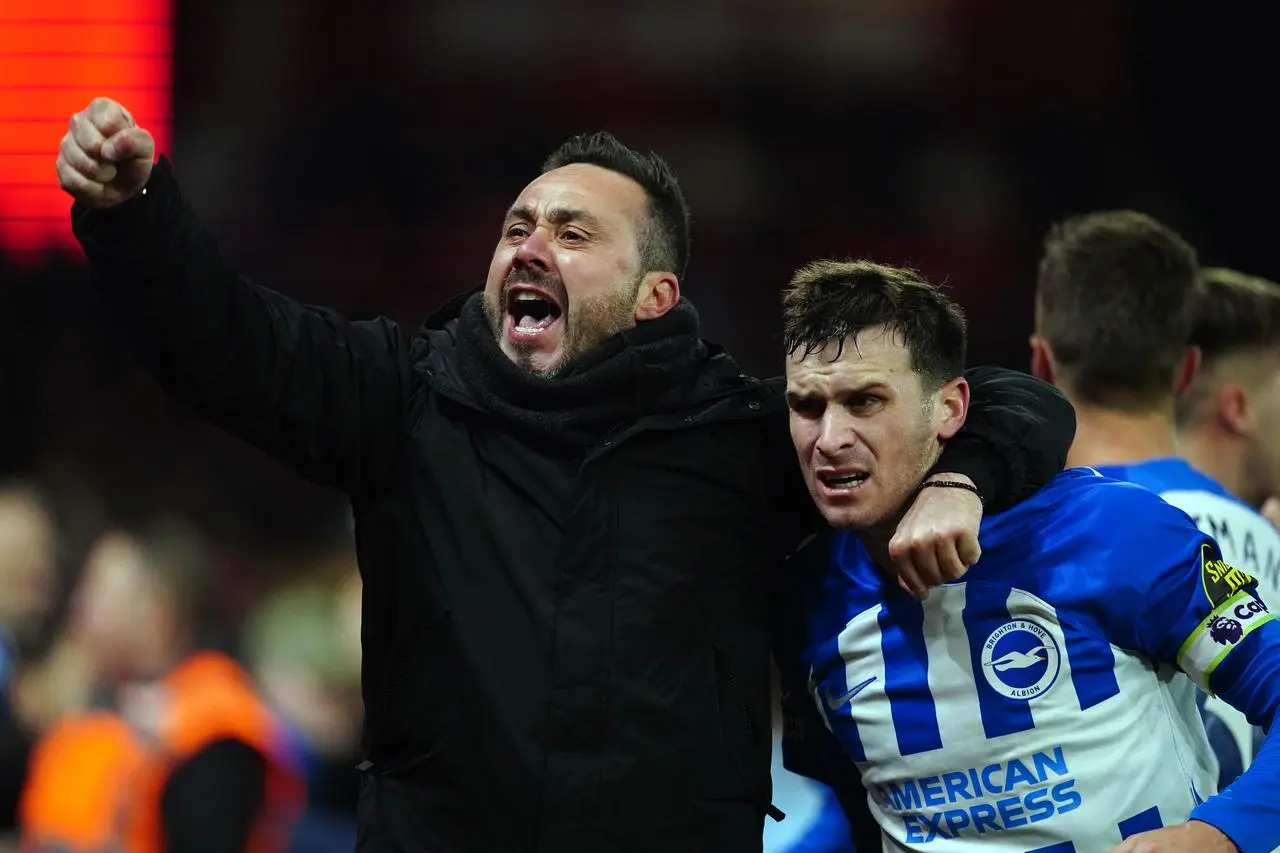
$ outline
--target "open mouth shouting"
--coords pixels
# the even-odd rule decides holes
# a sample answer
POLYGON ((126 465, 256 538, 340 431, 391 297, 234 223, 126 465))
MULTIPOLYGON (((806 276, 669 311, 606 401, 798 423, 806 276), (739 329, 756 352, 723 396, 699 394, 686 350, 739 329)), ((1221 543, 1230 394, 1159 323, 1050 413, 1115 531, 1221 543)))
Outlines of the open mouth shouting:
POLYGON ((526 284, 516 284, 509 287, 506 294, 506 335, 511 343, 526 347, 557 344, 562 323, 563 307, 545 290, 526 284))
POLYGON ((830 497, 838 497, 852 494, 867 480, 869 475, 865 472, 849 469, 827 469, 816 472, 816 476, 823 492, 830 497))

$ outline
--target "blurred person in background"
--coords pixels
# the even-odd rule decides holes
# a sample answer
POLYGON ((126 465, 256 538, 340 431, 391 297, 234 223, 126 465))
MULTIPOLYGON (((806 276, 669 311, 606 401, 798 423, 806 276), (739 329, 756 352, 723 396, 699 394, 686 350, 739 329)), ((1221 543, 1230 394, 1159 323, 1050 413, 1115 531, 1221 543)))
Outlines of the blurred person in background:
MULTIPOLYGON (((758 851, 770 802, 768 578, 816 523, 786 442, 780 387, 745 375, 726 353, 701 339, 697 310, 679 293, 689 254, 689 212, 675 177, 659 157, 630 150, 606 133, 570 139, 506 212, 484 286, 454 299, 415 335, 385 318, 356 323, 250 283, 229 265, 183 200, 170 164, 120 104, 100 98, 72 118, 56 164, 61 185, 75 200, 71 220, 101 295, 160 387, 212 421, 352 501, 363 590, 362 677, 365 717, 358 843, 363 851, 758 851)), ((973 563, 983 497, 995 508, 1031 494, 1061 468, 1074 424, 1070 408, 1055 390, 1024 375, 994 370, 973 375, 975 410, 929 482, 962 482, 978 492, 926 487, 899 528, 894 564, 918 595, 973 563)))
MULTIPOLYGON (((1255 576, 1264 590, 1280 590, 1280 538, 1259 525, 1259 513, 1275 527, 1277 523, 1263 510, 1270 496, 1280 494, 1280 284, 1224 268, 1206 268, 1201 271, 1202 287, 1190 339, 1201 353, 1201 365, 1189 387, 1175 401, 1179 448, 1190 463, 1222 488, 1167 497, 1213 534, 1225 551, 1236 555, 1234 564, 1255 576)), ((1251 729, 1211 697, 1208 709, 1231 720, 1239 755, 1247 761, 1256 755, 1264 733, 1258 726, 1251 729)), ((1226 774, 1237 773, 1242 764, 1224 761, 1226 774)))
POLYGON ((91 657, 97 707, 65 715, 50 727, 36 746, 21 804, 23 850, 68 852, 121 849, 136 853, 284 853, 288 848, 288 834, 303 797, 302 782, 290 756, 282 726, 260 698, 248 674, 226 654, 202 649, 198 643, 207 597, 207 570, 201 539, 185 524, 159 521, 107 530, 91 548, 73 597, 69 632, 91 657))
POLYGON ((16 827, 17 809, 35 733, 34 727, 21 711, 19 672, 33 660, 53 607, 57 586, 56 524, 53 512, 42 490, 33 483, 16 480, 0 483, 0 834, 16 827))
POLYGON ((937 455, 964 421, 969 395, 962 375, 966 346, 965 316, 938 288, 907 270, 867 263, 825 262, 801 269, 785 296, 785 345, 792 435, 814 501, 835 532, 815 539, 787 573, 776 637, 789 717, 786 764, 833 786, 848 809, 860 851, 990 850, 1050 853, 1263 853, 1280 843, 1280 742, 1270 743, 1227 794, 1211 796, 1216 780, 1201 756, 1211 752, 1196 699, 1198 683, 1267 726, 1280 714, 1280 625, 1254 588, 1231 583, 1244 574, 1224 563, 1214 543, 1189 517, 1150 491, 1082 467, 1065 471, 1030 499, 984 519, 979 541, 984 555, 964 578, 933 589, 922 602, 904 594, 885 571, 891 526, 937 455), (871 493, 832 487, 832 473, 863 469, 871 459, 900 461, 898 480, 871 493))
POLYGON ((1241 542, 1222 546, 1240 554, 1237 565, 1259 578, 1264 585, 1280 590, 1280 556, 1272 541, 1255 539, 1256 514, 1240 509, 1240 504, 1259 511, 1269 496, 1280 493, 1280 284, 1224 268, 1202 269, 1202 292, 1197 304, 1190 340, 1200 350, 1200 367, 1186 391, 1176 399, 1178 447, 1190 463, 1220 484, 1231 496, 1193 509, 1204 513, 1219 542, 1239 537, 1241 542), (1218 512, 1211 511, 1214 502, 1223 504, 1218 512))
POLYGON ((856 853, 848 820, 835 792, 826 784, 788 770, 784 764, 783 750, 786 739, 785 729, 787 722, 778 703, 773 726, 774 751, 771 773, 773 782, 773 802, 787 817, 781 822, 766 822, 763 853, 856 853))
POLYGON ((360 583, 354 567, 336 582, 323 578, 293 581, 264 600, 251 615, 245 627, 245 657, 270 706, 279 713, 294 735, 293 744, 307 779, 307 806, 293 833, 292 850, 298 853, 350 852, 356 840, 355 809, 357 794, 361 708, 359 677, 360 655, 360 583))
MULTIPOLYGON (((1192 516, 1203 531, 1217 540, 1227 563, 1251 574, 1265 601, 1280 602, 1280 587, 1267 562, 1280 548, 1280 534, 1254 507, 1262 493, 1233 473, 1228 485, 1211 476, 1227 458, 1204 468, 1210 450, 1204 435, 1180 436, 1176 424, 1177 398, 1196 387, 1203 352, 1191 339, 1198 312, 1205 311, 1206 323, 1232 310, 1220 285, 1208 302, 1204 302, 1196 251, 1175 232, 1147 215, 1131 211, 1104 211, 1069 219, 1049 231, 1039 267, 1036 295, 1036 328, 1031 340, 1032 373, 1061 387, 1076 408, 1079 425, 1067 464, 1092 466, 1104 475, 1145 486, 1192 516), (1254 493, 1231 491, 1248 486, 1254 493)), ((1215 697, 1201 695, 1206 725, 1216 758, 1220 790, 1225 788, 1249 765, 1255 753, 1255 731, 1244 715, 1215 697)), ((1270 426, 1272 396, 1266 392, 1245 401, 1243 385, 1221 388, 1233 365, 1215 353, 1213 368, 1194 395, 1229 404, 1236 429, 1270 426), (1238 407, 1248 401, 1255 405, 1244 412, 1238 407)), ((1262 391, 1275 377, 1274 354, 1253 372, 1262 391)), ((1250 457, 1265 478, 1263 443, 1275 440, 1273 432, 1259 441, 1250 457)), ((1248 440, 1239 435, 1231 459, 1238 462, 1248 440)), ((1191 406, 1212 419, 1212 404, 1191 406)), ((1245 345, 1251 356, 1262 343, 1245 345)))

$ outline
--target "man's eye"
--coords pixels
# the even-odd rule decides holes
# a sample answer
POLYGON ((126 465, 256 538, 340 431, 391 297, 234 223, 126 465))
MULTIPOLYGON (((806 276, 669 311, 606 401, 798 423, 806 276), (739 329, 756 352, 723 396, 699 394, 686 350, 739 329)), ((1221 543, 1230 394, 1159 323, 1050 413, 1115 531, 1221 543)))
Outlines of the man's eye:
POLYGON ((796 400, 791 402, 791 408, 794 413, 803 418, 810 419, 819 417, 822 415, 824 407, 822 401, 802 400, 796 400))

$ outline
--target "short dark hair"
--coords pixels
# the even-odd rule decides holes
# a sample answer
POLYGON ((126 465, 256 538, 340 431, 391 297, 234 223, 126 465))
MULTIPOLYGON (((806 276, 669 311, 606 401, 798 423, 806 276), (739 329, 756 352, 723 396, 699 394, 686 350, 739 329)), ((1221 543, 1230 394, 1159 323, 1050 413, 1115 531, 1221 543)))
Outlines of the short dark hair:
POLYGON ((966 354, 966 321, 962 309, 943 294, 940 288, 909 269, 884 265, 865 260, 848 261, 817 260, 797 271, 783 294, 784 349, 789 357, 802 348, 805 356, 858 335, 864 329, 879 326, 900 335, 911 357, 912 368, 924 378, 925 384, 933 390, 963 373, 966 354))
POLYGON ((1198 282, 1198 264, 1195 250, 1176 232, 1146 214, 1127 209, 1092 213, 1067 219, 1051 228, 1046 238, 1038 272, 1036 299, 1036 331, 1047 340, 1070 388, 1085 402, 1124 407, 1150 403, 1173 393, 1172 375, 1189 342, 1198 282))
POLYGON ((1224 355, 1246 350, 1280 347, 1280 284, 1225 268, 1206 268, 1201 271, 1202 290, 1198 299, 1189 341, 1200 348, 1205 361, 1224 355))
MULTIPOLYGON (((1207 403, 1214 398, 1219 377, 1212 369, 1224 359, 1236 355, 1248 356, 1250 364, 1262 366, 1256 354, 1269 349, 1280 354, 1280 284, 1225 268, 1206 268, 1201 271, 1202 289, 1198 297, 1190 341, 1201 349, 1204 368, 1189 388, 1176 399, 1175 413, 1180 426, 1189 423, 1208 410, 1207 403)), ((1244 378, 1233 368, 1236 379, 1244 378)))
POLYGON ((639 248, 645 272, 671 271, 683 280, 690 256, 690 212, 676 177, 668 164, 654 152, 643 153, 627 147, 607 131, 574 136, 563 143, 545 160, 542 169, 543 174, 567 165, 579 163, 599 166, 632 179, 642 187, 646 195, 648 221, 640 238, 639 248))

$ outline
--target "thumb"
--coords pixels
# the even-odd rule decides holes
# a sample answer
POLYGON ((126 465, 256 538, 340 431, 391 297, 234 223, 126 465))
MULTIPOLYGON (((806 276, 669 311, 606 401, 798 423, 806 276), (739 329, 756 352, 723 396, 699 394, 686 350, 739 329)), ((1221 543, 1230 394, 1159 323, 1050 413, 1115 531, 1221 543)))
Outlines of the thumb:
POLYGON ((981 548, 977 537, 971 533, 966 531, 960 538, 957 544, 957 548, 958 556, 966 567, 970 567, 977 563, 981 556, 981 548))
POLYGON ((130 160, 152 160, 155 152, 155 144, 152 135, 142 128, 131 127, 122 130, 108 138, 103 144, 100 151, 103 160, 110 163, 118 163, 130 160))

